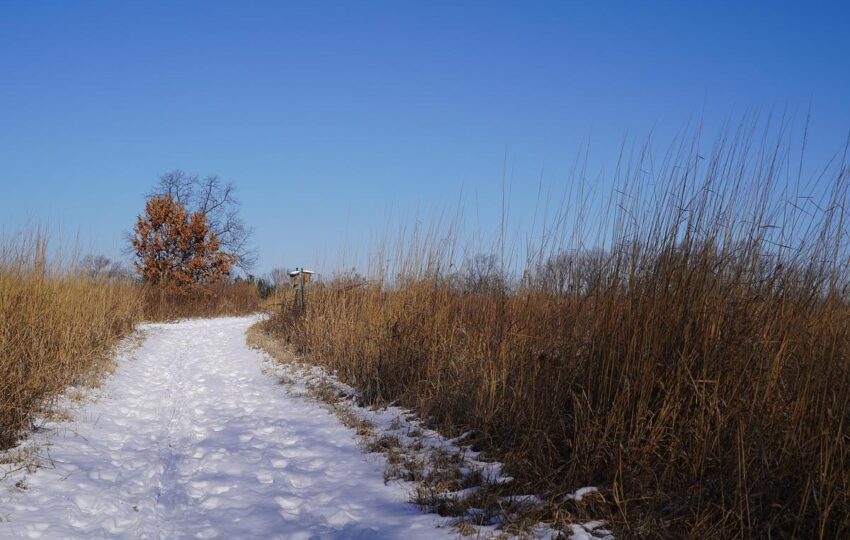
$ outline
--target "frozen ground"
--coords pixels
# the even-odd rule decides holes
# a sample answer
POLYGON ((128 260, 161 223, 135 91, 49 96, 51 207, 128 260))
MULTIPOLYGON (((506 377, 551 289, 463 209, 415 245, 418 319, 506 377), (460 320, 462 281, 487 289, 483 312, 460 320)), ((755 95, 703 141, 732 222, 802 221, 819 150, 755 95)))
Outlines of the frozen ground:
POLYGON ((244 332, 255 318, 230 318, 145 325, 146 338, 140 347, 120 355, 117 372, 106 380, 95 401, 78 406, 72 422, 49 423, 26 444, 39 446, 46 463, 31 474, 10 471, 14 465, 0 465, 0 523, 0 538, 299 538, 452 538, 456 536, 438 515, 424 514, 408 502, 408 493, 402 485, 383 482, 383 462, 359 449, 352 432, 320 405, 288 394, 274 378, 261 373, 262 356, 245 345, 244 332))

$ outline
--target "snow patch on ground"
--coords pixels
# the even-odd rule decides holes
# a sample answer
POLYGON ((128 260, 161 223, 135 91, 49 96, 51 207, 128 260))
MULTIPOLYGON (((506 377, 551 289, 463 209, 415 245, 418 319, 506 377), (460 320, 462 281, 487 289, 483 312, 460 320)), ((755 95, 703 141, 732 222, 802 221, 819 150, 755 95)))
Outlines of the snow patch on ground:
POLYGON ((584 487, 577 490, 573 493, 565 496, 565 500, 574 500, 578 502, 582 501, 584 497, 592 493, 598 493, 598 488, 590 486, 588 487, 584 487))
MULTIPOLYGON (((482 491, 492 491, 493 486, 510 483, 513 479, 503 473, 502 464, 486 458, 462 443, 470 433, 449 439, 428 428, 409 410, 399 407, 368 408, 357 405, 357 391, 320 367, 298 361, 292 356, 281 362, 262 351, 265 358, 264 370, 288 387, 290 394, 311 399, 319 398, 351 426, 370 426, 360 433, 364 445, 371 450, 384 452, 388 457, 385 478, 407 485, 413 499, 422 502, 423 485, 428 486, 429 475, 436 475, 444 484, 447 478, 458 485, 431 495, 433 506, 455 502, 467 508, 465 514, 451 521, 466 535, 471 534, 478 538, 525 538, 544 539, 567 538, 609 540, 614 538, 611 532, 602 528, 605 522, 599 521, 571 525, 564 531, 542 523, 526 529, 517 536, 504 532, 505 515, 518 510, 539 508, 543 501, 536 495, 515 495, 493 499, 481 496, 482 491), (489 503, 489 508, 482 508, 476 503, 489 503)), ((594 487, 584 487, 566 497, 579 502, 588 494, 598 490, 594 487)))
MULTIPOLYGON (((455 537, 443 517, 422 513, 408 502, 409 492, 402 483, 383 481, 383 460, 363 453, 353 433, 323 407, 283 391, 275 379, 262 373, 263 358, 245 345, 245 330, 257 320, 256 316, 143 325, 148 337, 140 347, 119 355, 117 371, 85 400, 64 399, 62 406, 73 410, 74 422, 48 421, 16 450, 35 452, 40 467, 30 472, 15 460, 0 465, 0 538, 76 538, 81 537, 178 538, 359 538, 370 539, 455 537)), ((389 421, 390 412, 375 413, 375 422, 389 421)))

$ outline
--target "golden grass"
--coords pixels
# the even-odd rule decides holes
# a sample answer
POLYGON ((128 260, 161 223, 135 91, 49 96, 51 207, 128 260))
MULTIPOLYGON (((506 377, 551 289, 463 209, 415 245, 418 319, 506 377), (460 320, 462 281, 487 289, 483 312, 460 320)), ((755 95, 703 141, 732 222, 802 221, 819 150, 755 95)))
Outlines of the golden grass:
POLYGON ((95 380, 111 366, 111 354, 118 340, 128 334, 140 320, 171 320, 180 318, 246 314, 259 310, 259 299, 255 287, 249 283, 221 284, 194 295, 167 295, 158 289, 137 283, 128 278, 93 277, 85 272, 75 270, 72 264, 63 269, 59 263, 49 264, 45 235, 36 234, 0 244, 0 449, 10 446, 30 427, 30 422, 37 413, 48 414, 49 400, 72 384, 86 384, 95 380))
POLYGON ((227 316, 245 315, 258 312, 261 308, 261 301, 255 285, 245 282, 221 283, 209 286, 197 291, 185 294, 174 294, 157 287, 140 285, 143 302, 143 311, 146 320, 161 321, 173 320, 185 318, 227 316))
POLYGON ((141 305, 137 288, 130 283, 91 279, 47 264, 45 241, 39 236, 0 246, 0 449, 11 445, 27 426, 34 413, 42 411, 49 399, 71 384, 78 383, 83 376, 96 375, 109 365, 111 351, 119 339, 128 334, 139 317, 141 305))
MULTIPOLYGON (((790 537, 840 538, 850 536, 850 318, 847 232, 844 228, 850 172, 842 161, 824 186, 832 190, 821 201, 798 197, 801 186, 781 180, 789 168, 779 146, 753 144, 753 130, 743 130, 704 157, 686 145, 653 168, 654 188, 640 178, 650 166, 640 158, 618 172, 622 192, 595 226, 604 249, 587 250, 586 238, 574 235, 530 256, 521 273, 505 270, 486 284, 448 272, 455 260, 452 238, 399 243, 416 246, 414 255, 400 254, 392 272, 384 268, 366 283, 339 280, 317 285, 309 292, 307 314, 296 313, 285 300, 266 328, 361 391, 366 402, 398 401, 450 435, 474 429, 475 444, 506 462, 520 492, 535 490, 548 496, 552 517, 607 517, 622 536, 709 538, 790 537), (603 495, 588 515, 564 495, 583 485, 598 485, 603 495)), ((580 211, 572 230, 592 228, 580 211)))

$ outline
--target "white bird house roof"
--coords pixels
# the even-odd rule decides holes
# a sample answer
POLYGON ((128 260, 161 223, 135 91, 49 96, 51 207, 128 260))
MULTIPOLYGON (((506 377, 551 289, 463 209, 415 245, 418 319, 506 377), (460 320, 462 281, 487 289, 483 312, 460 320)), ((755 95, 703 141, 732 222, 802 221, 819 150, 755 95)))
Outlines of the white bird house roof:
MULTIPOLYGON (((295 270, 297 271, 293 271, 289 272, 289 276, 293 277, 299 275, 303 272, 299 270, 295 270)), ((313 274, 315 273, 311 270, 303 270, 304 275, 305 274, 313 274)))

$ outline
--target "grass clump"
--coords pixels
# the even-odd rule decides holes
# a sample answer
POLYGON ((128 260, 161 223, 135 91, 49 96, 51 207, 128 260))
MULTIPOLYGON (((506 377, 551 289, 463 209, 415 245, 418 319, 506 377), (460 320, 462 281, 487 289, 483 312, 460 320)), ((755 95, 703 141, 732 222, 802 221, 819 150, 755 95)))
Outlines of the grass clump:
POLYGON ((72 269, 63 269, 47 263, 47 243, 43 236, 36 235, 0 245, 0 449, 11 447, 36 413, 42 411, 50 399, 70 385, 79 382, 83 376, 95 376, 109 366, 110 354, 118 340, 128 334, 141 314, 141 303, 137 288, 130 282, 92 278, 72 269))
POLYGON ((241 282, 223 282, 186 291, 175 291, 152 285, 138 285, 142 298, 144 316, 146 320, 165 321, 188 318, 247 315, 258 312, 261 308, 261 300, 255 285, 242 280, 241 282))
POLYGON ((255 285, 246 282, 222 283, 184 294, 174 294, 161 288, 134 281, 132 275, 96 273, 70 263, 64 267, 58 262, 50 263, 46 235, 38 233, 0 243, 0 449, 9 447, 31 426, 30 422, 37 413, 47 414, 49 400, 71 385, 91 382, 111 366, 111 353, 118 340, 130 333, 136 323, 145 320, 170 320, 182 318, 249 314, 259 310, 260 301, 255 285))
POLYGON ((756 136, 755 126, 746 126, 719 139, 710 151, 701 150, 697 139, 676 146, 657 160, 645 149, 620 161, 607 211, 587 214, 581 188, 550 221, 542 238, 531 242, 519 269, 507 265, 504 250, 459 266, 456 237, 433 234, 404 239, 395 252, 385 247, 370 280, 333 279, 310 289, 307 313, 293 311, 286 301, 267 326, 305 356, 359 389, 366 402, 399 402, 450 435, 473 430, 476 445, 504 461, 519 490, 545 494, 552 516, 583 515, 569 495, 579 486, 599 486, 593 507, 624 536, 710 538, 789 537, 839 538, 850 535, 850 321, 847 218, 849 171, 840 155, 813 186, 804 186, 782 142, 756 136))

